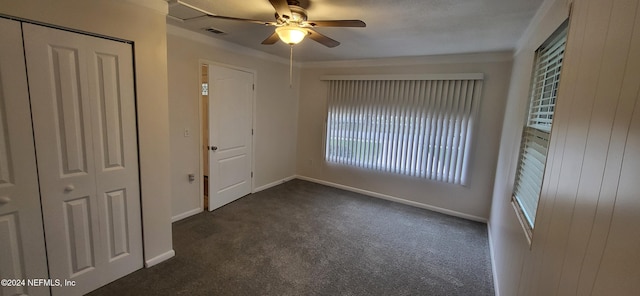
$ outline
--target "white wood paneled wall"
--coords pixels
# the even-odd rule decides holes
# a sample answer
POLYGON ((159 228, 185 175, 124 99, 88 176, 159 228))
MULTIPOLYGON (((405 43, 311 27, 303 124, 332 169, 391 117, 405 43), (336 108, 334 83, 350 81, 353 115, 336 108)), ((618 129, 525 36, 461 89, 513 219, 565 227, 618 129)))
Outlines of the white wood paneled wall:
POLYGON ((639 295, 640 291, 640 35, 640 0, 574 0, 566 53, 548 159, 531 249, 525 256, 517 295, 639 295))

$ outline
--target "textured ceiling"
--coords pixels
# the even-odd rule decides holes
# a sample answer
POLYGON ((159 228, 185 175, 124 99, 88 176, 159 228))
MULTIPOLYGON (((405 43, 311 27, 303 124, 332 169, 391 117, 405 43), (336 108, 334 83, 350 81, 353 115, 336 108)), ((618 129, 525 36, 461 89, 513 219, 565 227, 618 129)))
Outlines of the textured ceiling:
MULTIPOLYGON (((337 0, 300 0, 301 6, 307 9, 309 20, 360 19, 367 24, 367 28, 316 28, 317 31, 341 42, 340 47, 328 48, 307 38, 294 48, 294 58, 298 61, 319 61, 447 54, 499 51, 513 49, 543 0, 337 0)), ((274 27, 235 21, 215 19, 205 17, 183 22, 169 17, 168 23, 217 38, 286 58, 289 54, 289 46, 281 42, 271 45, 262 45, 261 41, 273 33, 274 27), (222 35, 215 35, 202 29, 211 27, 226 33, 222 35)), ((204 14, 199 11, 187 7, 191 6, 211 14, 269 21, 274 21, 274 9, 268 0, 179 0, 187 6, 170 0, 170 16, 184 19, 204 14)))

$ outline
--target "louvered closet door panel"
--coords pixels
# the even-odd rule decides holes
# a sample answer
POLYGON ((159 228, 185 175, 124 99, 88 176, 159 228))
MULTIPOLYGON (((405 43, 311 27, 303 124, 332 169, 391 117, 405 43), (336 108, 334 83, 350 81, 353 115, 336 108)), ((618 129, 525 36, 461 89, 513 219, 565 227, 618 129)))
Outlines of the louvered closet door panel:
POLYGON ((52 278, 76 280, 76 287, 56 287, 51 290, 58 295, 81 295, 142 267, 142 257, 139 195, 131 46, 124 43, 33 25, 24 24, 24 33, 35 136, 50 272, 52 278))
MULTIPOLYGON (((20 23, 0 18, 0 39, 7 42, 0 42, 0 279, 11 279, 48 278, 46 263, 45 247, 43 234, 32 127, 30 117, 27 78, 25 70, 20 23)), ((2 285, 0 289, 0 295, 49 295, 48 287, 30 287, 2 285)))

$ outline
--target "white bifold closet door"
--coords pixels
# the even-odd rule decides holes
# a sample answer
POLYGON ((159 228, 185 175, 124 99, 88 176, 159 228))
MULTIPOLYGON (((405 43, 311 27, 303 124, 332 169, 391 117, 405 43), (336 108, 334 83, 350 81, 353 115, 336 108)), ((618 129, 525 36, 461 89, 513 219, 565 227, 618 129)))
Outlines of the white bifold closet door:
MULTIPOLYGON (((9 279, 23 279, 48 278, 37 174, 31 119, 29 107, 29 98, 22 43, 22 36, 19 22, 0 18, 0 80, 0 278, 4 280, 9 279)), ((22 283, 18 285, 0 285, 0 295, 49 295, 49 287, 29 287, 22 283)))
POLYGON ((24 23, 23 28, 35 140, 50 278, 74 280, 76 287, 53 287, 53 295, 81 295, 138 269, 143 266, 135 106, 133 78, 132 45, 125 43, 24 23))

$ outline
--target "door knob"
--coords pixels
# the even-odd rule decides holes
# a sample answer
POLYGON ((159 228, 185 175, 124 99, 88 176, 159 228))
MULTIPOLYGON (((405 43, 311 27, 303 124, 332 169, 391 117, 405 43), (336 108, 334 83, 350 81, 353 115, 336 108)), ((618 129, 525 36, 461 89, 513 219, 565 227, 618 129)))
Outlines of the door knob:
POLYGON ((216 146, 212 146, 211 149, 213 151, 215 151, 219 148, 216 146))
POLYGON ((66 191, 64 192, 70 192, 74 190, 75 188, 76 187, 72 184, 70 184, 66 186, 64 190, 66 191))
POLYGON ((0 198, 0 205, 4 205, 9 203, 12 200, 9 197, 5 196, 1 197, 0 198))

